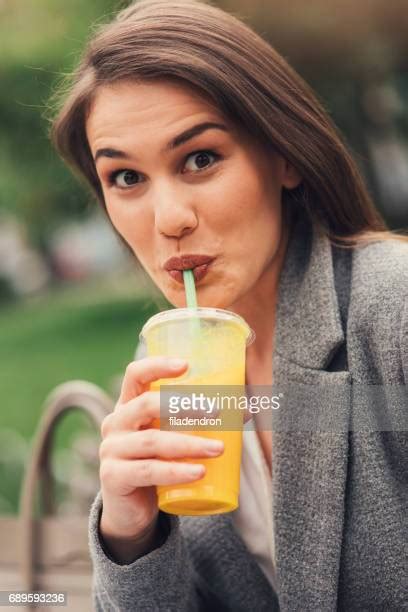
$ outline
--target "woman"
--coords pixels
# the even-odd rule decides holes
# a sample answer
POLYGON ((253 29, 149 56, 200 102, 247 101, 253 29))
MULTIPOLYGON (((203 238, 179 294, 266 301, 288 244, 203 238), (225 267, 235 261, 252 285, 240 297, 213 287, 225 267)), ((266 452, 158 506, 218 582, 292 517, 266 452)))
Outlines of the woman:
MULTIPOLYGON (((161 358, 139 358, 127 367, 116 410, 103 421, 101 451, 101 489, 90 511, 90 545, 94 566, 94 602, 97 610, 309 610, 403 610, 408 598, 406 545, 408 524, 407 483, 408 454, 406 429, 360 431, 356 417, 360 404, 353 391, 358 385, 404 385, 408 374, 407 305, 408 247, 403 238, 389 233, 372 203, 357 169, 328 116, 305 83, 271 47, 243 23, 219 9, 200 2, 152 0, 135 3, 97 33, 90 42, 52 127, 52 138, 60 154, 90 186, 116 229, 172 305, 185 306, 183 287, 165 267, 170 257, 181 257, 177 268, 198 265, 197 254, 212 260, 197 287, 199 305, 226 308, 242 315, 257 334, 255 343, 247 349, 247 384, 301 384, 314 391, 313 408, 326 415, 331 406, 319 391, 336 389, 346 398, 336 415, 336 427, 325 431, 299 431, 257 431, 245 437, 239 509, 234 513, 204 517, 178 517, 158 512, 155 485, 193 481, 203 476, 202 468, 172 461, 175 457, 216 457, 223 448, 206 448, 204 439, 177 432, 152 431, 148 425, 159 412, 158 394, 148 391, 150 381, 183 374, 189 364, 161 358)), ((404 396, 382 404, 385 415, 406 414, 404 396)))

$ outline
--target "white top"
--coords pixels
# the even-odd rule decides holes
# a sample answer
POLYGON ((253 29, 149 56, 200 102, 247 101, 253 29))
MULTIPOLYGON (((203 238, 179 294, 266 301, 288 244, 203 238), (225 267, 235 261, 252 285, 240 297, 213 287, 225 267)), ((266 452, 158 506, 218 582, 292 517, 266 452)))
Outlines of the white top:
POLYGON ((234 526, 240 534, 248 549, 254 557, 274 589, 277 593, 277 584, 275 570, 275 550, 272 505, 272 485, 270 473, 263 451, 252 421, 245 424, 243 435, 243 446, 240 483, 239 508, 232 514, 234 526))

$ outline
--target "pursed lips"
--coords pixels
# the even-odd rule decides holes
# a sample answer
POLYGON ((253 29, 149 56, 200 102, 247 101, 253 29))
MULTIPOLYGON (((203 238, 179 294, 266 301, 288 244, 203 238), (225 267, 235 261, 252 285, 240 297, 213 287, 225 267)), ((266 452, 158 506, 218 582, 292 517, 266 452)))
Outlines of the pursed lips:
POLYGON ((183 284, 183 270, 191 269, 194 275, 195 281, 198 282, 207 274, 209 267, 214 259, 213 257, 202 255, 182 255, 184 256, 172 257, 166 261, 163 267, 169 274, 172 278, 181 284, 183 284))

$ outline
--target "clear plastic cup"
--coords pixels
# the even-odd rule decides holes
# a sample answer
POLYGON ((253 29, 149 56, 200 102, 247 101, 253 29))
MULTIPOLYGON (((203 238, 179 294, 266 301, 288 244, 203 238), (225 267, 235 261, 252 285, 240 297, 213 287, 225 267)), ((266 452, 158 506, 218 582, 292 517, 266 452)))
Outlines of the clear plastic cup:
MULTIPOLYGON (((181 308, 162 312, 149 319, 141 331, 140 340, 145 343, 148 356, 162 356, 182 358, 188 360, 189 368, 185 374, 176 378, 161 379, 153 383, 150 388, 156 390, 165 385, 211 385, 214 390, 216 386, 231 385, 245 387, 245 366, 246 348, 254 339, 255 335, 242 317, 230 311, 213 308, 198 308, 181 308)), ((214 458, 183 459, 191 463, 199 463, 206 465, 206 472, 203 478, 191 483, 161 486, 157 487, 159 509, 168 513, 184 515, 207 515, 232 511, 238 507, 239 484, 242 447, 242 411, 236 410, 233 430, 227 430, 223 427, 206 431, 200 430, 185 431, 183 433, 224 440, 224 453, 214 458), (237 418, 241 420, 237 428, 237 418)), ((160 419, 155 419, 152 426, 160 429, 160 419)))

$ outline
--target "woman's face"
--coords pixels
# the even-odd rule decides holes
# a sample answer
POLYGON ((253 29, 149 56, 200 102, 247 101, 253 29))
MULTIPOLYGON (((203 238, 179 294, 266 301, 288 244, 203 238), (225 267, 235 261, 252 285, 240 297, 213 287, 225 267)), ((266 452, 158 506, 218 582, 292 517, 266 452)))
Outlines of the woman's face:
POLYGON ((99 88, 87 121, 87 136, 103 191, 108 214, 117 231, 122 235, 154 282, 175 307, 185 306, 184 288, 176 268, 195 266, 196 286, 199 306, 228 308, 246 298, 274 265, 281 238, 281 187, 294 188, 300 180, 292 168, 277 153, 267 152, 239 131, 211 104, 189 88, 170 82, 121 82, 99 88), (166 264, 170 258, 199 254, 213 259, 207 266, 204 259, 186 258, 166 264), (211 123, 219 125, 200 129, 195 126, 211 123))

